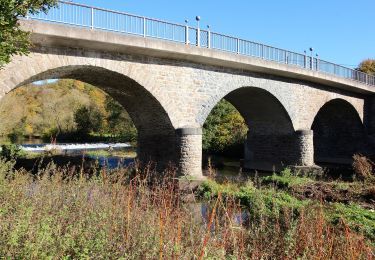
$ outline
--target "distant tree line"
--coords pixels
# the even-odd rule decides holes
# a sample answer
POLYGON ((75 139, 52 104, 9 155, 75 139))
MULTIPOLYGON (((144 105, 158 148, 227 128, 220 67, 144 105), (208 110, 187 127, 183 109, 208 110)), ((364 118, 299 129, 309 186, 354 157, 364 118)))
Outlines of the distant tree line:
POLYGON ((74 80, 68 79, 63 79, 53 83, 46 83, 42 85, 36 85, 32 84, 18 88, 4 97, 0 103, 0 135, 9 137, 13 142, 22 137, 41 137, 47 141, 57 138, 58 141, 77 141, 104 140, 135 141, 137 136, 137 131, 129 116, 122 106, 108 95, 99 89, 89 84, 74 80))

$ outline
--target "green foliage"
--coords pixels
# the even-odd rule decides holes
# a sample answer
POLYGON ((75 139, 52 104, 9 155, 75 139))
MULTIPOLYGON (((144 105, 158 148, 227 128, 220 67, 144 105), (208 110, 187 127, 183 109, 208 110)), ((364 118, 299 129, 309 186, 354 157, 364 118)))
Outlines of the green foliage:
POLYGON ((314 182, 314 180, 308 177, 303 176, 299 176, 297 172, 292 172, 290 168, 285 168, 284 170, 279 173, 279 174, 275 173, 271 176, 267 176, 262 178, 263 183, 274 183, 279 187, 284 188, 288 188, 299 185, 303 185, 314 182))
POLYGON ((13 144, 5 144, 1 146, 1 149, 0 156, 9 160, 13 159, 17 159, 19 157, 23 156, 24 154, 20 146, 13 144))
POLYGON ((81 107, 75 111, 74 116, 74 120, 76 124, 77 128, 77 132, 83 135, 87 135, 91 132, 97 132, 101 130, 102 129, 103 121, 103 116, 99 111, 92 107, 89 107, 83 106, 81 107))
POLYGON ((365 60, 364 60, 360 63, 358 68, 357 69, 362 72, 372 75, 375 75, 375 59, 367 59, 365 60))
POLYGON ((285 192, 272 189, 256 189, 250 182, 243 186, 234 184, 219 184, 214 181, 209 180, 202 183, 199 188, 198 191, 200 195, 207 199, 218 196, 219 194, 224 198, 234 198, 235 200, 239 200, 242 205, 247 206, 252 215, 257 216, 265 215, 269 217, 277 216, 285 209, 291 210, 296 212, 304 207, 310 202, 308 201, 299 200, 285 192))
POLYGON ((0 136, 7 136, 12 142, 16 142, 25 136, 36 137, 42 137, 47 142, 56 137, 58 141, 77 141, 77 125, 75 121, 75 113, 78 118, 80 131, 91 135, 84 137, 80 136, 80 140, 95 141, 105 140, 118 141, 135 141, 137 137, 137 131, 128 114, 121 105, 101 90, 89 84, 74 80, 68 79, 63 79, 52 83, 46 83, 43 85, 36 85, 32 84, 20 87, 12 91, 3 98, 0 103, 0 136), (94 127, 91 122, 83 122, 86 116, 86 120, 93 118, 96 124, 94 127), (86 107, 88 111, 86 115, 83 112, 82 107, 86 107))
POLYGON ((31 44, 29 40, 29 33, 22 31, 18 22, 19 17, 26 17, 28 13, 35 14, 41 12, 47 13, 48 9, 57 4, 57 0, 0 0, 0 68, 10 61, 12 55, 27 54, 31 44))
POLYGON ((228 102, 222 99, 212 110, 207 118, 203 127, 203 149, 208 152, 213 153, 242 153, 244 140, 246 139, 246 134, 248 129, 244 120, 238 111, 228 102))
POLYGON ((351 204, 333 203, 331 208, 328 211, 328 216, 330 220, 337 223, 341 219, 355 231, 360 232, 364 234, 373 241, 375 242, 375 212, 370 210, 365 209, 356 204, 352 203, 351 204))
POLYGON ((113 136, 122 136, 126 140, 131 141, 135 141, 137 138, 137 130, 131 120, 129 116, 124 112, 124 108, 117 102, 113 99, 107 96, 105 100, 105 106, 108 116, 107 115, 108 128, 108 132, 113 136))
MULTIPOLYGON (((240 185, 231 183, 223 184, 219 184, 211 179, 201 184, 198 191, 203 198, 208 199, 216 197, 220 194, 224 199, 229 198, 233 198, 240 201, 240 203, 248 208, 252 215, 257 216, 265 216, 272 217, 277 216, 285 210, 291 210, 297 215, 308 206, 316 205, 318 203, 308 200, 300 200, 291 195, 287 192, 283 191, 277 191, 273 189, 257 189, 251 184, 240 185)), ((365 209, 354 203, 347 204, 339 203, 333 203, 331 204, 326 204, 324 208, 324 216, 332 223, 338 224, 340 219, 353 230, 363 234, 372 241, 375 241, 375 213, 371 210, 365 209)), ((272 180, 286 182, 285 186, 289 185, 290 187, 294 185, 306 184, 314 181, 308 178, 300 179, 292 174, 290 170, 284 170, 282 174, 277 176, 272 176, 272 180)))

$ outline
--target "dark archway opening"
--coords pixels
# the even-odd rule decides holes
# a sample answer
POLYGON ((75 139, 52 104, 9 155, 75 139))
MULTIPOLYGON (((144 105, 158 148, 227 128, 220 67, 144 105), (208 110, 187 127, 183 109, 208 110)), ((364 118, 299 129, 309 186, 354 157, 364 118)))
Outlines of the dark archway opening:
MULTIPOLYGON (((251 87, 244 87, 231 92, 223 98, 234 106, 244 120, 244 124, 247 126, 248 130, 245 135, 243 147, 242 167, 246 169, 251 169, 267 171, 277 170, 290 163, 294 163, 295 159, 295 154, 290 150, 295 148, 294 135, 294 129, 289 116, 282 104, 271 94, 267 91, 259 88, 251 87)), ((220 128, 220 125, 216 127, 220 128)))
POLYGON ((352 161, 352 156, 357 153, 366 154, 366 136, 364 127, 358 114, 354 107, 346 101, 341 99, 335 99, 327 103, 321 108, 316 116, 312 125, 312 128, 314 136, 314 157, 315 163, 319 165, 332 164, 350 164, 352 161))

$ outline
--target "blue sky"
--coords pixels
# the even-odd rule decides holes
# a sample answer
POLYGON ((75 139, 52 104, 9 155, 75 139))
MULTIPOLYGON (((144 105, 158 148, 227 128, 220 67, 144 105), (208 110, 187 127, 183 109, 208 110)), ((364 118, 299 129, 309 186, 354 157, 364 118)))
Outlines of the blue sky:
POLYGON ((239 0, 235 1, 221 0, 191 0, 187 1, 153 0, 74 0, 73 2, 122 11, 155 18, 181 23, 187 18, 190 25, 196 25, 195 16, 201 15, 201 28, 209 24, 214 31, 302 53, 306 49, 312 46, 322 59, 330 61, 350 67, 354 67, 362 60, 366 58, 375 58, 375 0, 252 0, 239 0))

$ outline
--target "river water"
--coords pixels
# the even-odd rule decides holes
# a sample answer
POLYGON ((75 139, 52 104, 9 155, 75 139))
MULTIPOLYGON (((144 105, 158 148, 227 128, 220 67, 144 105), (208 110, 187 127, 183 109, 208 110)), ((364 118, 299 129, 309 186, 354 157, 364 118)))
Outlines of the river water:
MULTIPOLYGON (((99 166, 108 168, 109 169, 114 169, 118 167, 126 167, 134 162, 134 158, 120 153, 126 150, 135 149, 130 144, 126 143, 59 143, 55 144, 36 142, 31 142, 27 141, 20 145, 23 150, 29 153, 37 153, 52 152, 61 156, 71 156, 82 157, 83 155, 87 158, 97 161, 99 166), (89 153, 94 151, 113 151, 114 153, 103 155, 100 153, 89 153)), ((243 172, 240 163, 240 159, 236 158, 230 158, 212 155, 203 155, 203 175, 215 175, 216 179, 229 180, 234 180, 238 181, 242 179, 246 179, 255 174, 247 172, 243 172)))

